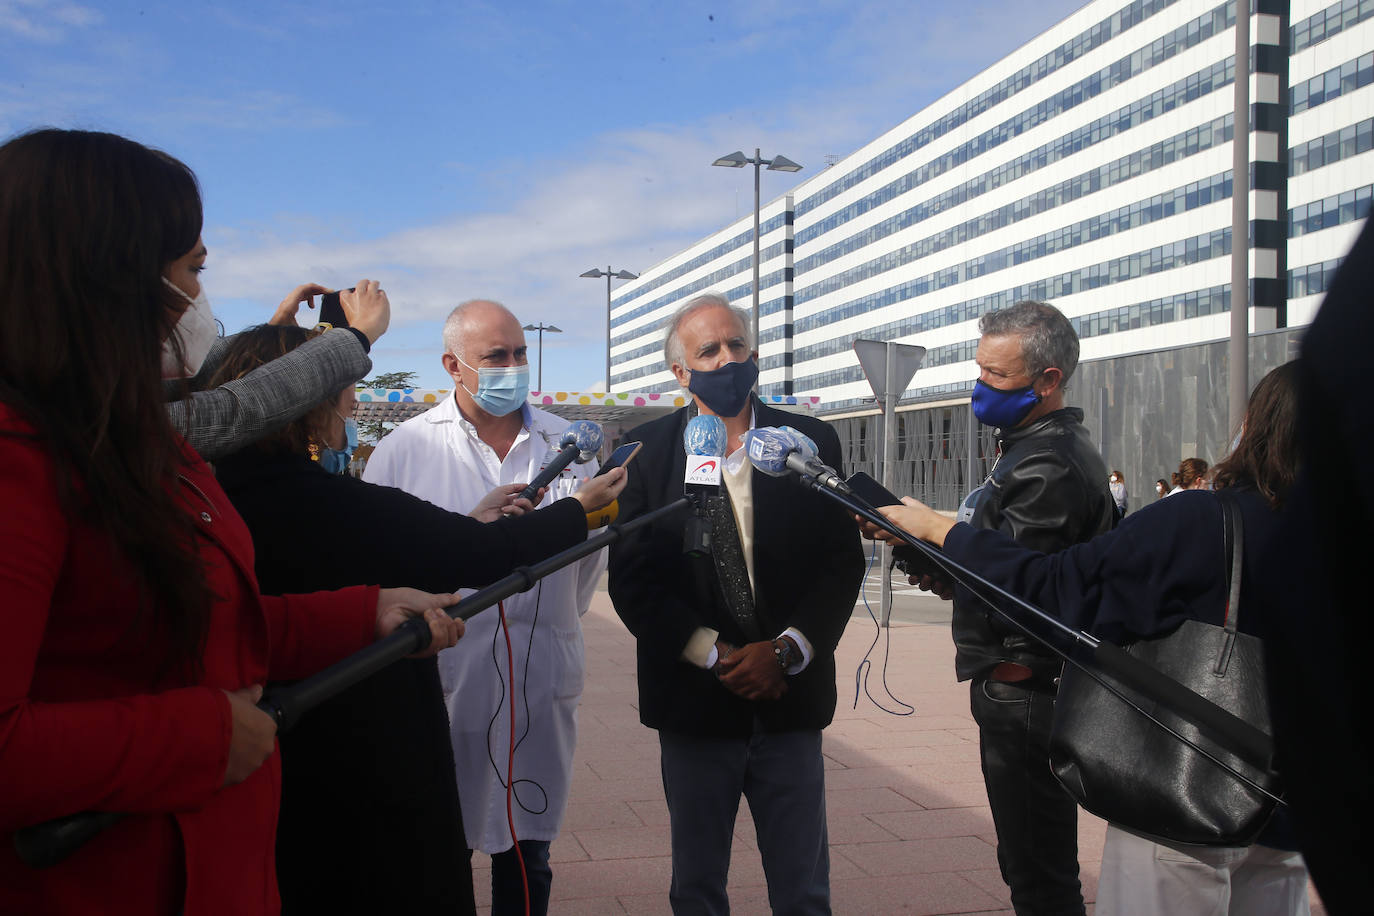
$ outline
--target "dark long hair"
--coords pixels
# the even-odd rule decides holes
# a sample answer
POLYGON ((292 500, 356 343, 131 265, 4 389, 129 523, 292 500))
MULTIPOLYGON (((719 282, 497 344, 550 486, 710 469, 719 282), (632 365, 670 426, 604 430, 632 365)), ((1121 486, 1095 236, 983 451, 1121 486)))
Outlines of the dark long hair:
POLYGON ((1254 486, 1274 508, 1279 508, 1296 477, 1299 458, 1297 411, 1298 361, 1294 360, 1282 365, 1265 375, 1251 395, 1245 414, 1241 437, 1234 451, 1215 467, 1213 481, 1214 488, 1254 486))
POLYGON ((141 601, 133 632, 167 648, 155 680, 170 673, 192 680, 199 670, 213 597, 197 558, 193 523, 174 501, 181 446, 165 411, 160 374, 160 349, 183 307, 162 281, 164 266, 189 252, 199 239, 202 220, 201 198, 194 174, 173 157, 113 134, 45 129, 19 136, 0 146, 0 351, 0 398, 32 423, 56 465, 62 503, 69 516, 85 518, 104 531, 132 563, 139 577, 141 601))
MULTIPOLYGON (((249 328, 234 335, 208 385, 216 387, 239 378, 260 367, 290 352, 322 332, 293 325, 278 326, 265 324, 249 328)), ((334 413, 339 392, 279 430, 262 437, 245 447, 245 451, 277 455, 284 454, 309 455, 314 434, 334 413)))

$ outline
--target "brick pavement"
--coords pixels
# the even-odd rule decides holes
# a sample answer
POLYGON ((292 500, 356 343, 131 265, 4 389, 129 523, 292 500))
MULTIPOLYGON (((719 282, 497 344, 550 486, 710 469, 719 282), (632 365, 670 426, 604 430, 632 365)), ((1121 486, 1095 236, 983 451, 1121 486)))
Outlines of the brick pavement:
MULTIPOLYGON (((1011 914, 1009 899, 996 865, 995 838, 977 759, 977 731, 968 711, 967 687, 954 681, 947 604, 902 590, 895 601, 886 684, 896 699, 916 707, 910 716, 889 715, 861 694, 854 709, 855 672, 878 632, 861 604, 837 651, 840 702, 833 725, 824 732, 833 909, 836 914, 1011 914)), ((551 914, 667 914, 670 871, 668 817, 659 777, 657 735, 638 723, 634 641, 616 617, 605 591, 598 591, 583 622, 587 649, 587 679, 579 715, 579 735, 572 794, 562 833, 551 849, 554 876, 551 914)), ((767 914, 766 890, 746 803, 741 803, 728 886, 733 913, 767 914)), ((1105 824, 1084 813, 1080 825, 1080 860, 1086 900, 1095 896, 1105 824)), ((901 708, 882 691, 883 638, 878 641, 867 679, 870 694, 890 709, 901 708)), ((479 909, 489 906, 489 863, 477 853, 473 862, 479 909)))

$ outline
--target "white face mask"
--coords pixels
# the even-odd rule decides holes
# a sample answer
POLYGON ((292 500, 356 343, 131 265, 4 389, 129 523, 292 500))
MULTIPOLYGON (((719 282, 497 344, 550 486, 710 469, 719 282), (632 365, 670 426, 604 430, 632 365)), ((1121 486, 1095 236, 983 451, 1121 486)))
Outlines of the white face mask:
POLYGON ((163 282, 191 304, 180 317, 169 338, 164 342, 162 352, 162 378, 167 379, 187 378, 196 375, 219 335, 218 328, 203 283, 197 296, 193 298, 164 277, 163 282), (179 339, 182 358, 178 359, 174 348, 173 337, 179 339))

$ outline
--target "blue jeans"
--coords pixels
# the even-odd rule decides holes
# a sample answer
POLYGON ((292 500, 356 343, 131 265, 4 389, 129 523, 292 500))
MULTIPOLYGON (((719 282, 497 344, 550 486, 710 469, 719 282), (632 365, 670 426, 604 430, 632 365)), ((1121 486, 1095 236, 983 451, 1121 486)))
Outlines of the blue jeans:
POLYGON ((660 731, 661 767, 671 826, 672 872, 670 903, 676 916, 723 916, 729 912, 726 888, 734 826, 741 794, 749 801, 773 913, 801 916, 829 915, 829 865, 820 731, 767 734, 758 731, 747 739, 698 738, 660 731))
MULTIPOLYGON (((492 916, 525 916, 524 891, 516 849, 512 848, 491 856, 492 870, 492 916)), ((552 872, 549 863, 550 842, 537 840, 520 840, 518 844, 524 863, 530 897, 529 916, 543 916, 547 913, 552 881, 552 872)))

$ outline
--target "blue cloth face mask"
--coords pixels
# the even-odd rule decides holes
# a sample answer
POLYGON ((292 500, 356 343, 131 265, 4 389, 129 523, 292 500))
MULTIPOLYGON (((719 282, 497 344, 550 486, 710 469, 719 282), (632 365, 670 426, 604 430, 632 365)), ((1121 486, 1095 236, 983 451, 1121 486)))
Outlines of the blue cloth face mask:
POLYGON ((358 429, 356 421, 353 417, 345 417, 339 415, 344 424, 345 440, 345 445, 343 449, 321 448, 318 454, 318 462, 325 471, 331 474, 342 474, 347 470, 353 453, 358 446, 358 429))
POLYGON ((728 363, 715 370, 691 370, 688 390, 699 398, 706 407, 720 417, 737 417, 743 409, 758 377, 759 369, 756 361, 751 358, 744 361, 728 363))
POLYGON ((1007 390, 997 389, 978 380, 975 384, 971 402, 974 415, 984 425, 1008 429, 1016 427, 1041 400, 1031 385, 1007 390))
POLYGON ((480 408, 493 416, 505 416, 518 409, 526 402, 529 390, 529 365, 502 367, 483 367, 479 369, 473 367, 454 354, 455 358, 466 367, 479 373, 478 390, 474 392, 463 386, 480 408))

